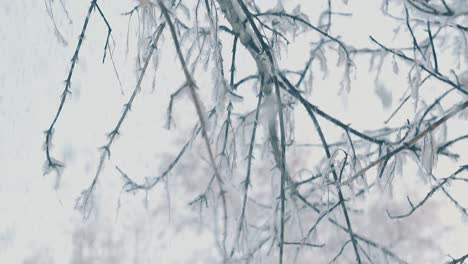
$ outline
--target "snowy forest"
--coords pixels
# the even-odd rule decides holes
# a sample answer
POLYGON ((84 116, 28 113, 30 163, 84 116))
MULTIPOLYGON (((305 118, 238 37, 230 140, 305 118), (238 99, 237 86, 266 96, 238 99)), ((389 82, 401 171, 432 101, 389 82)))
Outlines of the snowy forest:
POLYGON ((468 2, 462 0, 130 0, 120 1, 22 0, 0 2, 0 165, 3 170, 0 188, 0 263, 72 263, 281 263, 468 263, 468 2))

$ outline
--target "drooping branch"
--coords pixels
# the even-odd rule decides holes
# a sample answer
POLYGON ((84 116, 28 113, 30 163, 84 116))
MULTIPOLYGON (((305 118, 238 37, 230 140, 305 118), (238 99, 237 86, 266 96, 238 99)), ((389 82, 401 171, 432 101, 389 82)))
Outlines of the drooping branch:
POLYGON ((192 100, 195 106, 200 122, 202 129, 202 133, 206 146, 209 156, 210 161, 217 179, 221 184, 223 182, 216 165, 213 153, 206 130, 207 125, 202 108, 202 106, 197 94, 196 90, 197 86, 188 68, 186 63, 180 46, 175 28, 173 24, 169 15, 169 12, 161 0, 158 0, 158 3, 165 18, 167 23, 168 23, 177 53, 179 59, 186 79, 186 84, 189 88, 191 93, 192 100))
POLYGON ((345 124, 341 121, 335 118, 323 111, 319 109, 319 107, 311 103, 302 96, 295 86, 294 87, 287 77, 281 73, 278 75, 280 75, 282 82, 285 86, 287 92, 300 101, 304 108, 309 109, 314 112, 321 116, 330 122, 341 128, 346 131, 348 131, 356 136, 361 138, 365 140, 376 144, 381 145, 385 143, 388 144, 386 140, 374 138, 356 130, 345 124))
POLYGON ((464 261, 468 259, 468 254, 465 255, 457 259, 452 258, 452 261, 448 262, 445 263, 449 264, 462 264, 466 262, 464 261))
MULTIPOLYGON (((251 170, 253 155, 253 153, 255 142, 257 128, 259 121, 259 117, 260 111, 263 95, 263 89, 264 83, 262 79, 259 91, 256 110, 255 115, 249 148, 247 159, 247 171, 245 179, 243 183, 244 190, 244 194, 243 196, 241 214, 240 214, 235 243, 237 243, 239 239, 240 234, 245 223, 245 214, 247 203, 248 194, 248 190, 250 186, 251 176, 251 170)), ((233 256, 235 250, 234 246, 230 255, 233 256)))
POLYGON ((273 16, 283 18, 288 18, 294 20, 292 21, 297 21, 305 25, 313 30, 317 32, 334 42, 338 44, 341 49, 345 52, 347 59, 348 63, 351 63, 351 61, 348 50, 344 43, 337 38, 332 36, 328 33, 327 32, 320 29, 302 18, 298 16, 289 14, 285 12, 267 12, 263 13, 255 14, 256 17, 265 16, 273 16))
POLYGON ((387 209, 387 212, 388 216, 392 219, 398 219, 407 217, 414 213, 417 209, 421 207, 424 203, 428 201, 429 199, 438 189, 443 188, 443 186, 453 178, 463 171, 466 170, 468 171, 468 165, 463 165, 465 166, 462 166, 450 176, 445 178, 438 184, 428 192, 424 198, 418 204, 414 205, 413 204, 409 198, 408 196, 407 198, 409 205, 410 203, 411 208, 408 212, 403 214, 397 215, 392 215, 387 209))
POLYGON ((434 77, 442 82, 447 84, 454 88, 466 96, 468 95, 468 91, 465 88, 449 79, 449 78, 443 75, 439 72, 437 72, 422 63, 415 60, 409 57, 402 52, 394 49, 388 48, 386 47, 371 36, 370 35, 370 39, 379 46, 386 51, 395 55, 408 62, 410 62, 419 66, 419 67, 430 75, 434 77))
POLYGON ((437 148, 437 152, 440 153, 442 153, 445 149, 459 141, 463 140, 468 139, 468 134, 466 134, 461 136, 460 136, 454 139, 450 140, 446 142, 442 145, 437 148))
MULTIPOLYGON (((352 227, 350 219, 347 208, 345 204, 345 200, 339 185, 336 185, 336 187, 339 199, 345 219, 347 227, 349 231, 350 238, 352 242, 353 247, 357 263, 361 263, 361 259, 357 245, 357 243, 352 227)), ((312 120, 322 143, 324 151, 325 151, 327 159, 331 159, 331 155, 328 144, 326 140, 322 130, 319 123, 314 114, 309 108, 308 113, 312 120)), ((331 171, 335 182, 341 182, 341 178, 343 170, 342 169, 339 177, 335 170, 337 169, 332 166, 331 171)), ((346 161, 345 161, 342 168, 346 165, 346 161)))
MULTIPOLYGON (((354 232, 354 237, 358 240, 370 246, 379 250, 384 254, 389 257, 390 257, 398 263, 405 264, 409 264, 405 260, 401 259, 398 255, 386 247, 362 235, 358 234, 354 232)), ((297 192, 293 193, 297 197, 305 204, 315 212, 318 214, 320 214, 322 210, 318 207, 310 203, 301 193, 297 192)), ((349 234, 350 232, 347 228, 342 225, 332 218, 328 216, 327 220, 339 229, 349 234)))
MULTIPOLYGON (((267 87, 273 83, 275 87, 275 91, 277 104, 280 127, 280 146, 281 150, 276 149, 273 141, 276 136, 276 124, 271 121, 269 125, 270 129, 270 135, 272 142, 273 152, 279 153, 280 157, 276 157, 281 173, 280 200, 281 205, 280 222, 279 255, 279 264, 283 263, 284 226, 285 199, 286 163, 285 153, 286 153, 284 120, 280 93, 278 81, 276 61, 271 51, 271 47, 265 41, 263 36, 254 21, 254 17, 242 0, 237 0, 237 6, 234 1, 224 0, 218 0, 221 9, 245 48, 249 51, 251 55, 256 62, 258 71, 267 87), (249 28, 242 22, 246 20, 250 26, 249 28)), ((266 88, 264 92, 266 96, 270 96, 271 88, 266 88)))
POLYGON ((205 119, 203 111, 201 102, 198 97, 196 90, 198 87, 196 84, 189 71, 183 55, 181 49, 180 45, 176 31, 169 14, 169 11, 161 0, 158 1, 159 6, 169 26, 172 37, 176 50, 179 60, 182 66, 183 71, 186 79, 186 83, 190 90, 191 97, 196 109, 197 114, 199 118, 200 125, 202 129, 202 134, 208 153, 210 162, 213 168, 215 178, 216 178, 220 192, 220 196, 222 201, 223 215, 223 228, 224 226, 223 235, 223 250, 226 259, 227 255, 226 250, 227 228, 227 207, 225 193, 224 195, 223 181, 216 164, 215 159, 210 143, 206 129, 207 129, 206 119, 205 119))
POLYGON ((466 102, 460 104, 455 107, 451 111, 441 118, 428 127, 423 131, 414 137, 410 140, 404 143, 399 147, 378 159, 372 162, 368 165, 343 182, 342 181, 341 185, 345 185, 349 184, 356 179, 362 176, 366 172, 372 168, 397 154, 402 151, 411 147, 417 143, 418 141, 444 123, 456 114, 468 107, 468 101, 464 101, 466 102))
POLYGON ((128 101, 124 106, 122 114, 119 119, 115 127, 108 135, 108 141, 101 149, 101 153, 97 169, 93 180, 91 184, 87 189, 82 192, 81 196, 77 199, 75 207, 76 208, 83 212, 83 217, 88 217, 91 212, 93 206, 90 200, 93 194, 96 184, 103 169, 106 157, 110 159, 111 152, 111 148, 117 136, 120 132, 121 127, 125 119, 130 111, 137 94, 141 91, 141 85, 150 61, 159 40, 165 27, 165 23, 160 24, 155 33, 154 37, 151 41, 147 56, 133 92, 128 101))
POLYGON ((46 175, 49 170, 59 170, 63 165, 62 163, 56 160, 51 156, 52 138, 54 131, 55 126, 61 114, 66 100, 69 94, 71 94, 71 82, 75 67, 78 61, 78 57, 84 40, 91 14, 97 4, 97 0, 93 0, 90 5, 82 27, 82 29, 73 55, 71 61, 70 69, 69 70, 68 75, 65 81, 65 87, 62 93, 60 103, 52 122, 49 127, 45 132, 46 137, 45 141, 46 163, 47 169, 45 173, 46 175))

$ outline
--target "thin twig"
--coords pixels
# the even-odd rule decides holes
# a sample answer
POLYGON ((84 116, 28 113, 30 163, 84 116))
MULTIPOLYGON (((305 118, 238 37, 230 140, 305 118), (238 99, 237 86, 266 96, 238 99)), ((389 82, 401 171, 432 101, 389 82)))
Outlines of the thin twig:
MULTIPOLYGON (((255 119, 253 125, 252 133, 250 142, 248 155, 247 160, 247 172, 246 177, 243 183, 244 191, 241 213, 239 220, 236 237, 235 241, 238 242, 240 234, 242 230, 242 226, 244 225, 245 217, 245 212, 247 203, 248 191, 250 184, 251 170, 253 155, 253 149, 254 149, 256 133, 259 119, 259 115, 263 96, 263 87, 264 83, 262 78, 260 89, 258 96, 257 106, 255 114, 255 119)), ((232 256, 234 253, 234 246, 230 255, 232 256)))
POLYGON ((431 30, 430 23, 431 22, 427 21, 427 30, 429 37, 430 42, 433 55, 434 61, 434 70, 437 74, 439 72, 437 56, 433 39, 432 31, 431 30))
POLYGON ((220 189, 220 196, 222 201, 223 209, 224 226, 223 235, 223 242, 224 252, 226 249, 225 244, 227 236, 227 211, 226 198, 224 193, 223 182, 221 175, 219 173, 215 160, 206 129, 207 125, 204 116, 201 103, 198 97, 196 90, 197 86, 189 71, 183 55, 181 49, 177 34, 174 26, 169 15, 169 12, 166 7, 163 3, 162 0, 158 0, 158 3, 167 23, 168 23, 173 40, 179 60, 183 69, 187 84, 190 90, 193 103, 194 103, 198 117, 199 117, 200 125, 202 129, 202 133, 208 153, 210 161, 214 171, 214 175, 217 181, 218 185, 220 189))
MULTIPOLYGON (((361 263, 361 258, 357 246, 357 242, 355 238, 347 208, 345 204, 345 200, 340 187, 337 183, 336 187, 339 199, 345 219, 349 232, 350 238, 352 242, 353 247, 357 263, 361 263)), ((331 154, 329 148, 322 130, 319 123, 314 114, 309 108, 308 113, 312 120, 315 126, 317 133, 318 133, 328 160, 331 158, 331 154)), ((332 167, 332 174, 335 182, 340 182, 344 166, 347 164, 345 162, 341 171, 340 176, 338 176, 334 167, 332 167)))
POLYGON ((83 191, 81 196, 78 199, 76 203, 75 208, 82 210, 84 214, 82 215, 86 218, 90 213, 92 208, 92 204, 89 204, 89 200, 93 193, 96 184, 104 166, 105 160, 106 157, 110 158, 111 152, 111 147, 114 141, 119 133, 124 120, 130 111, 134 100, 136 96, 141 90, 141 85, 150 61, 162 33, 165 27, 165 23, 160 24, 155 33, 155 36, 150 45, 147 57, 146 57, 144 65, 142 69, 136 85, 133 92, 128 101, 124 106, 124 109, 115 127, 108 135, 108 142, 101 149, 101 153, 98 166, 93 180, 91 184, 87 189, 83 191))
POLYGON ((450 176, 444 179, 427 193, 423 200, 421 200, 418 204, 414 205, 413 204, 409 198, 408 196, 407 199, 411 207, 411 210, 406 213, 398 215, 392 215, 387 209, 387 212, 388 216, 392 219, 398 219, 407 217, 411 215, 412 214, 426 202, 427 202, 430 197, 439 189, 443 187, 447 182, 460 173, 464 170, 468 170, 468 165, 463 165, 465 166, 462 166, 450 176))
MULTIPOLYGON (((413 146, 415 144, 422 138, 426 135, 431 132, 444 123, 456 114, 461 111, 468 107, 468 100, 458 105, 451 111, 417 135, 410 140, 394 150, 383 156, 375 161, 370 163, 369 165, 357 172, 351 177, 340 184, 343 185, 347 185, 362 175, 370 169, 382 162, 388 159, 397 154, 403 150, 413 146)), ((336 183, 339 184, 341 183, 336 183)))
POLYGON ((431 69, 430 69, 422 63, 418 62, 411 58, 407 56, 402 52, 394 49, 388 48, 383 45, 370 35, 370 39, 375 43, 386 51, 396 55, 406 61, 413 63, 417 65, 426 72, 437 79, 453 87, 466 96, 467 94, 468 96, 468 91, 458 84, 450 80, 450 79, 443 75, 439 72, 435 72, 431 69))
POLYGON ((49 127, 45 132, 46 135, 45 144, 46 159, 47 163, 46 165, 48 169, 44 174, 48 174, 49 170, 54 170, 58 171, 64 165, 59 161, 55 160, 51 155, 52 139, 56 122, 61 114, 66 100, 68 95, 71 94, 71 82, 75 67, 76 63, 78 62, 78 58, 86 32, 91 15, 92 12, 97 3, 97 0, 93 0, 90 5, 84 22, 82 28, 73 56, 71 60, 71 65, 68 74, 67 78, 65 81, 65 87, 62 93, 60 103, 53 120, 49 127))

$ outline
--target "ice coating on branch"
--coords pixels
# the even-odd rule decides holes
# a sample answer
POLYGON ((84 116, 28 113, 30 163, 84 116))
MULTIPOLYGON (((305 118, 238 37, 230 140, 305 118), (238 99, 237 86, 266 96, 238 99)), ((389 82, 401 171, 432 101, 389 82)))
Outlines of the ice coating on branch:
POLYGON ((345 67, 342 79, 340 83, 341 90, 340 88, 339 94, 341 94, 343 91, 347 93, 345 94, 349 94, 351 90, 351 72, 352 68, 351 64, 347 63, 346 62, 346 67, 345 67))
POLYGON ((466 110, 465 108, 462 112, 461 110, 460 113, 456 116, 459 118, 466 121, 467 119, 468 121, 468 107, 466 110))
MULTIPOLYGON (((270 123, 276 124, 276 119, 278 112, 278 106, 276 100, 277 99, 272 96, 265 96, 264 98, 264 102, 261 109, 262 109, 262 120, 263 118, 262 124, 266 127, 268 132, 268 127, 270 123)), ((269 86, 270 91, 272 88, 270 83, 270 85, 267 84, 265 88, 265 89, 269 86)))
POLYGON ((217 113, 221 113, 224 109, 225 97, 228 91, 228 87, 227 82, 224 78, 223 65, 223 59, 221 51, 222 46, 220 41, 218 37, 218 23, 217 16, 213 17, 209 15, 210 28, 210 32, 211 48, 213 49, 212 54, 213 58, 212 59, 215 65, 212 69, 213 78, 215 87, 212 90, 212 96, 216 105, 217 113))
POLYGON ((377 82, 376 85, 375 90, 374 90, 376 94, 379 98, 384 108, 387 109, 392 106, 392 94, 390 90, 386 88, 384 84, 381 82, 377 82))
POLYGON ((412 76, 410 71, 410 73, 408 73, 408 79, 409 85, 411 89, 411 95, 415 103, 414 104, 414 111, 416 112, 417 108, 418 110, 419 94, 419 90, 421 79, 421 70, 420 68, 416 66, 416 67, 412 76))
POLYGON ((149 6, 153 3, 149 0, 137 0, 140 6, 143 7, 149 6))
POLYGON ((281 0, 277 0, 275 6, 268 11, 273 12, 284 12, 285 10, 285 9, 281 0))
MULTIPOLYGON (((394 177, 398 174, 399 170, 399 166, 401 165, 401 161, 399 155, 401 154, 398 154, 384 161, 379 163, 377 167, 377 177, 378 177, 376 182, 379 188, 383 191, 387 190, 391 196, 393 192, 393 183, 394 177)), ((382 155, 385 155, 391 152, 393 148, 389 146, 385 146, 382 151, 382 155)))
MULTIPOLYGON (((369 193, 370 188, 366 176, 366 174, 362 174, 356 181, 358 185, 362 188, 363 188, 366 193, 369 193)), ((353 174, 358 172, 359 171, 363 168, 359 159, 356 159, 353 163, 353 174)))
POLYGON ((466 89, 468 88, 468 70, 465 71, 458 76, 458 80, 461 86, 466 89))
POLYGON ((432 133, 428 133, 424 138, 421 144, 422 151, 421 156, 421 162, 423 167, 428 173, 432 173, 432 171, 435 166, 437 159, 437 144, 432 133))
POLYGON ((212 90, 212 99, 215 104, 216 109, 217 113, 221 113, 225 110, 226 96, 227 92, 228 94, 228 87, 227 82, 223 77, 220 70, 216 68, 219 68, 217 67, 213 67, 212 72, 212 77, 214 85, 211 90, 212 90))
POLYGON ((223 12, 231 24, 235 32, 239 34, 239 39, 244 45, 248 47, 253 41, 258 49, 260 46, 257 40, 252 37, 253 33, 250 27, 245 26, 244 21, 247 21, 247 18, 243 12, 243 11, 236 1, 224 0, 220 0, 218 1, 223 12))
POLYGON ((392 70, 395 75, 398 75, 399 73, 399 67, 397 62, 396 61, 395 56, 393 56, 392 63, 392 70))
MULTIPOLYGON (((272 66, 270 61, 267 57, 267 55, 256 36, 251 27, 247 18, 242 9, 236 1, 223 0, 219 0, 218 2, 222 10, 233 29, 233 31, 237 33, 240 41, 245 46, 256 62, 257 68, 260 74, 264 75, 268 82, 272 74, 272 66)), ((265 94, 269 94, 269 90, 264 90, 265 94)))

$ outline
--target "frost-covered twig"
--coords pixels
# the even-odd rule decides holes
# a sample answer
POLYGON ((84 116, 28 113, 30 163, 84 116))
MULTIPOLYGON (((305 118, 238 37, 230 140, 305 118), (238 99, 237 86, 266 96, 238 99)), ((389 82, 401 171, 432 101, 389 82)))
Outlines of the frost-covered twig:
POLYGON ((206 120, 203 113, 202 106, 197 94, 196 90, 197 86, 189 71, 181 50, 180 44, 178 38, 175 27, 171 20, 168 10, 162 1, 163 0, 158 0, 159 6, 168 24, 174 43, 178 57, 183 69, 184 74, 186 79, 186 83, 190 90, 191 97, 196 109, 197 114, 199 118, 201 129, 202 127, 202 133, 208 153, 210 161, 214 171, 214 175, 218 183, 220 190, 220 195, 222 200, 223 208, 223 220, 224 224, 223 237, 223 250, 226 251, 225 243, 227 238, 227 211, 226 198, 224 193, 223 182, 221 175, 219 173, 215 160, 213 152, 211 148, 210 141, 208 137, 206 120))
POLYGON ((445 11, 442 11, 435 7, 430 4, 429 1, 422 1, 408 0, 407 2, 413 7, 419 11, 428 14, 428 15, 437 16, 449 17, 454 15, 455 14, 445 1, 446 0, 441 0, 442 3, 444 7, 445 11))
MULTIPOLYGON (((352 227, 351 221, 348 212, 348 210, 345 204, 345 200, 340 187, 337 183, 336 187, 339 199, 345 219, 347 227, 349 231, 350 238, 352 242, 353 247, 357 263, 361 263, 361 260, 354 233, 352 227)), ((312 111, 308 110, 308 113, 312 120, 322 143, 324 151, 325 151, 327 159, 331 159, 331 154, 326 140, 322 130, 318 121, 312 111)), ((336 172, 336 168, 332 167, 331 171, 335 182, 341 182, 341 178, 344 166, 347 164, 345 162, 339 176, 336 172)))
POLYGON ((185 83, 173 93, 170 95, 170 99, 169 104, 167 110, 167 122, 166 127, 167 129, 171 129, 172 122, 173 118, 172 116, 172 112, 174 101, 177 97, 177 96, 181 94, 181 93, 187 86, 187 84, 185 83))
MULTIPOLYGON (((266 66, 270 68, 267 72, 271 75, 263 75, 264 80, 263 83, 273 81, 274 85, 278 111, 280 131, 280 148, 281 149, 279 163, 281 173, 280 194, 280 221, 279 262, 281 264, 283 263, 283 259, 285 224, 285 207, 286 169, 286 159, 285 130, 283 108, 278 80, 278 68, 276 64, 276 61, 271 51, 271 47, 264 41, 262 35, 256 26, 254 22, 251 14, 242 0, 238 0, 238 2, 249 22, 262 48, 262 52, 265 52, 269 60, 269 65, 266 66)), ((270 131, 270 136, 273 139, 276 137, 276 131, 272 131, 273 126, 276 127, 276 124, 269 123, 270 131)), ((273 147, 275 152, 279 148, 273 147)), ((272 139, 272 145, 274 142, 272 139)))
POLYGON ((434 61, 434 70, 437 74, 439 72, 438 67, 438 61, 435 47, 433 38, 434 38, 431 30, 430 23, 431 22, 427 21, 427 30, 431 46, 432 53, 434 61))
MULTIPOLYGON (((468 209, 461 205, 448 191, 444 186, 441 186, 441 190, 454 205, 454 206, 460 210, 460 212, 466 216, 468 216, 468 209)), ((459 180, 464 181, 468 183, 468 179, 455 177, 453 177, 452 176, 451 181, 459 180)), ((434 181, 438 181, 438 180, 431 172, 431 176, 434 181)))
MULTIPOLYGON (((396 261, 396 263, 407 264, 409 263, 405 261, 396 255, 396 254, 386 247, 364 236, 354 232, 354 237, 358 240, 372 247, 380 250, 381 252, 390 257, 396 261)), ((294 195, 297 197, 310 208, 315 212, 318 214, 320 214, 322 210, 321 210, 316 206, 312 204, 299 192, 295 192, 294 195)), ((331 223, 339 229, 344 231, 349 234, 350 231, 345 227, 332 218, 329 217, 328 220, 331 223)))
MULTIPOLYGON (((244 191, 242 205, 241 214, 239 218, 235 242, 237 243, 245 221, 245 212, 247 203, 248 191, 250 184, 251 170, 255 140, 258 122, 259 122, 259 116, 261 105, 263 94, 263 87, 264 83, 262 79, 259 91, 256 110, 255 115, 251 137, 247 159, 247 171, 245 179, 243 182, 243 187, 244 191)), ((235 250, 234 246, 231 252, 231 257, 235 250)))
POLYGON ((351 241, 352 240, 347 240, 341 247, 339 251, 329 262, 330 263, 336 263, 336 261, 342 254, 345 248, 351 241))
POLYGON ((96 2, 96 7, 98 11, 101 16, 101 17, 105 23, 108 29, 108 31, 104 48, 103 57, 102 62, 104 63, 105 61, 107 50, 109 47, 109 42, 111 35, 112 29, 109 22, 108 21, 100 7, 96 2))
MULTIPOLYGON (((254 17, 242 0, 238 0, 236 5, 234 1, 222 0, 217 0, 222 10, 232 27, 234 32, 239 35, 240 40, 250 53, 256 62, 259 74, 264 79, 264 83, 269 86, 273 83, 275 87, 276 101, 277 101, 279 122, 280 123, 281 153, 280 161, 279 165, 281 173, 280 201, 281 205, 280 212, 280 227, 279 250, 279 264, 283 263, 284 222, 285 198, 286 166, 285 151, 286 153, 285 142, 285 131, 281 98, 278 81, 276 61, 271 51, 271 47, 266 43, 263 36, 254 21, 254 17), (251 28, 247 28, 242 22, 245 18, 251 28)), ((269 97, 272 89, 267 89, 263 92, 269 97)), ((276 126, 276 124, 270 124, 269 127, 276 126)), ((273 149, 274 152, 279 150, 273 149)), ((272 138, 274 135, 270 135, 272 138)))
POLYGON ((318 53, 323 46, 323 45, 327 43, 327 41, 322 39, 317 45, 310 53, 309 58, 304 67, 302 71, 301 73, 300 71, 300 76, 298 80, 295 85, 295 87, 300 87, 300 86, 304 79, 311 66, 313 61, 317 56, 317 51, 318 53))
POLYGON ((307 111, 312 111, 316 113, 332 123, 346 131, 348 131, 356 136, 366 140, 373 143, 380 145, 388 142, 387 141, 369 136, 352 128, 336 118, 333 117, 325 112, 321 110, 315 105, 311 103, 303 97, 297 89, 292 84, 286 76, 282 72, 278 75, 280 75, 282 82, 286 87, 286 91, 301 102, 301 103, 307 111))
POLYGON ((421 200, 418 204, 414 205, 411 201, 409 197, 407 197, 408 203, 410 204, 411 208, 408 212, 403 214, 397 215, 392 215, 387 209, 387 212, 388 216, 392 219, 398 219, 410 216, 412 214, 426 202, 437 190, 441 188, 449 181, 463 171, 466 170, 468 171, 468 165, 465 165, 461 167, 450 176, 445 178, 438 184, 427 193, 423 200, 421 200))
POLYGON ((67 78, 65 81, 65 87, 62 93, 60 103, 53 120, 49 127, 45 132, 46 137, 45 142, 45 148, 46 156, 47 168, 44 174, 47 174, 51 170, 55 170, 58 172, 59 169, 64 166, 61 162, 56 160, 51 156, 52 138, 54 131, 55 125, 61 113, 68 95, 71 94, 71 82, 75 67, 78 60, 79 53, 85 36, 91 14, 93 10, 97 4, 97 0, 93 0, 90 4, 87 14, 84 21, 77 45, 74 52, 73 56, 71 60, 71 65, 68 74, 67 78))
POLYGON ((456 88, 452 88, 446 91, 436 99, 434 101, 424 112, 419 121, 415 129, 415 134, 419 133, 419 131, 426 115, 437 105, 441 102, 440 101, 453 91, 456 88))
POLYGON ((217 180, 221 183, 223 182, 216 165, 213 153, 206 130, 207 126, 203 111, 202 106, 195 89, 197 88, 197 86, 191 75, 186 63, 179 44, 177 34, 174 25, 170 19, 169 12, 161 0, 158 0, 158 3, 165 18, 169 26, 170 30, 178 56, 182 66, 186 79, 186 84, 190 89, 193 103, 194 103, 200 122, 202 129, 202 134, 204 138, 210 161, 216 176, 217 180))
MULTIPOLYGON (((186 152, 189 147, 195 140, 198 136, 202 130, 198 122, 193 129, 195 131, 192 137, 185 143, 176 156, 163 172, 162 171, 161 175, 152 179, 147 179, 145 184, 140 184, 131 179, 130 177, 119 168, 117 166, 116 168, 121 174, 125 181, 123 189, 128 192, 139 190, 143 190, 147 191, 151 189, 155 186, 162 180, 164 180, 179 162, 182 157, 186 152)), ((212 112, 209 116, 210 119, 215 113, 212 112)))
POLYGON ((290 245, 301 246, 305 246, 317 248, 321 248, 325 246, 325 244, 315 244, 303 242, 289 242, 285 241, 284 244, 285 245, 290 245))
POLYGON ((468 259, 468 254, 465 255, 457 259, 452 258, 452 261, 448 262, 445 263, 449 264, 463 264, 466 262, 464 261, 468 259))
POLYGON ((441 153, 446 150, 445 149, 459 141, 463 140, 468 139, 468 134, 467 134, 460 136, 454 139, 450 140, 446 142, 442 145, 437 148, 437 153, 441 153))
POLYGON ((425 59, 425 55, 423 51, 421 49, 414 33, 412 28, 410 24, 409 13, 408 14, 408 10, 405 6, 405 11, 406 25, 411 36, 413 44, 413 50, 415 50, 416 49, 422 57, 423 58, 425 59))
POLYGON ((468 101, 466 101, 454 107, 451 111, 431 125, 407 142, 404 143, 399 147, 378 159, 372 162, 364 168, 355 173, 354 175, 346 180, 339 184, 344 185, 349 184, 356 179, 362 176, 366 172, 377 165, 404 150, 411 147, 418 142, 418 141, 444 123, 456 114, 468 107, 468 101))
POLYGON ((299 16, 289 14, 285 12, 266 12, 262 13, 256 14, 253 15, 257 17, 262 16, 271 16, 283 18, 287 18, 300 22, 310 28, 338 44, 340 47, 345 53, 349 64, 351 63, 351 61, 348 50, 345 44, 337 38, 332 36, 326 32, 313 25, 304 19, 299 16))
POLYGON ((340 205, 341 202, 339 202, 329 208, 325 211, 321 213, 315 222, 309 230, 307 234, 304 238, 303 240, 305 241, 312 233, 316 228, 323 218, 329 214, 336 208, 340 205))
POLYGON ((161 23, 156 31, 154 39, 151 41, 147 57, 146 57, 144 65, 141 71, 136 85, 133 92, 128 101, 124 106, 124 110, 117 123, 115 127, 108 135, 108 142, 101 149, 101 153, 98 166, 93 180, 91 184, 82 194, 78 199, 76 203, 75 207, 83 212, 86 217, 89 213, 92 208, 92 204, 89 204, 89 199, 93 193, 96 184, 104 166, 105 160, 106 157, 110 158, 111 152, 111 147, 114 141, 119 133, 124 120, 131 109, 134 100, 136 96, 141 90, 141 85, 150 61, 162 33, 165 27, 165 23, 161 23))
MULTIPOLYGON (((53 0, 47 0, 43 2, 45 2, 46 10, 49 16, 52 21, 54 28, 54 32, 58 40, 64 45, 68 45, 68 43, 65 39, 63 35, 60 31, 57 25, 57 24, 53 10, 52 4, 53 0)), ((64 12, 70 24, 73 21, 71 20, 68 12, 62 0, 58 1, 60 2, 62 9, 64 12)))
POLYGON ((375 43, 386 51, 396 55, 404 60, 415 64, 419 66, 419 67, 430 75, 454 88, 466 96, 468 95, 468 91, 465 88, 458 84, 452 81, 447 77, 443 75, 439 72, 436 72, 432 69, 422 63, 415 60, 411 58, 406 55, 401 51, 386 47, 371 36, 370 35, 370 39, 375 43))

